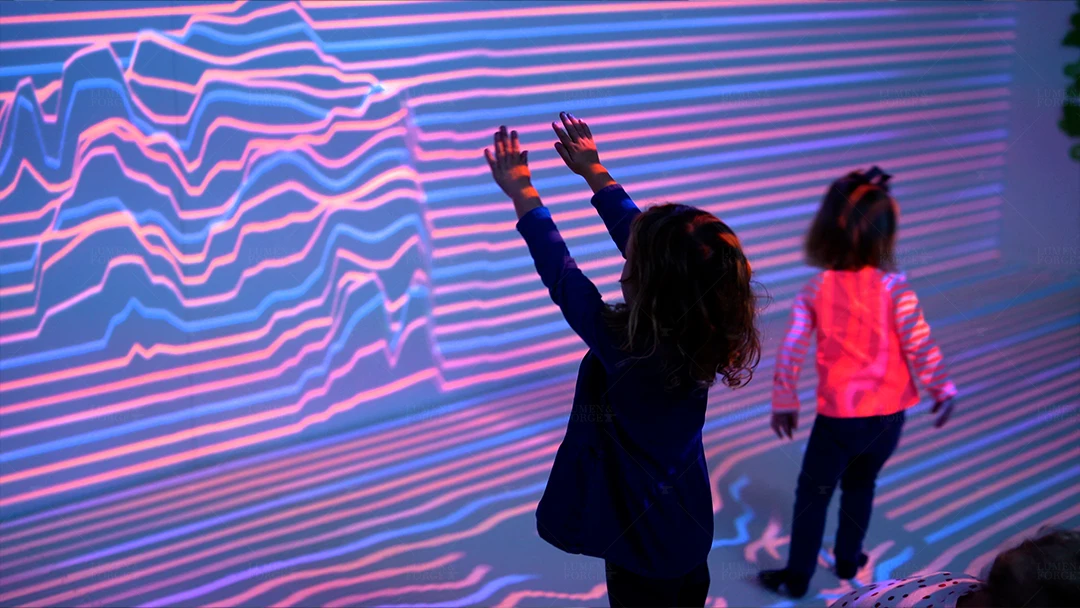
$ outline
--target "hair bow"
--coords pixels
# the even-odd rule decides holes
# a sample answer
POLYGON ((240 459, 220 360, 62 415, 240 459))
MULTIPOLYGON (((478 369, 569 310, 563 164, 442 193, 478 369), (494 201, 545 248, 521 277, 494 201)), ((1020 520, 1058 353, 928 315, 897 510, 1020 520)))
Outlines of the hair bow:
POLYGON ((858 185, 846 198, 847 204, 838 220, 839 226, 844 229, 848 222, 847 216, 862 197, 872 190, 878 189, 886 193, 890 192, 888 182, 891 178, 890 174, 885 173, 880 167, 874 165, 868 171, 855 173, 854 176, 858 185))
POLYGON ((880 168, 874 164, 866 173, 862 174, 863 179, 869 184, 877 186, 888 191, 888 182, 892 176, 886 173, 880 168))

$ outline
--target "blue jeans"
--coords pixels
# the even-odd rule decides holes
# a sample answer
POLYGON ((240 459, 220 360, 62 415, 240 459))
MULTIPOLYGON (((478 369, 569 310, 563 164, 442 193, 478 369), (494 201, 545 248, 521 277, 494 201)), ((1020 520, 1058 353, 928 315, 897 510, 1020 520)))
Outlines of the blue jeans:
POLYGON ((898 444, 905 416, 902 411, 893 415, 855 418, 837 418, 821 415, 817 416, 807 445, 796 492, 788 567, 789 571, 809 577, 814 573, 823 537, 828 507, 837 484, 841 487, 840 516, 834 554, 838 561, 857 562, 862 550, 862 545, 870 519, 877 475, 898 444))

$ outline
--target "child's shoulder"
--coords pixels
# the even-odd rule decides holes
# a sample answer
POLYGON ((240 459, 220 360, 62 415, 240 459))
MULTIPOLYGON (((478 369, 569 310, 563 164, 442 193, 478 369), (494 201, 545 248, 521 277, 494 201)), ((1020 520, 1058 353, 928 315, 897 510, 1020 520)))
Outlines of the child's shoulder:
POLYGON ((881 279, 883 283, 889 291, 894 291, 900 289, 907 289, 908 283, 908 279, 905 272, 898 270, 891 271, 881 271, 881 279))
POLYGON ((880 282, 887 292, 893 293, 909 290, 907 274, 900 270, 888 270, 877 268, 867 267, 859 270, 834 270, 828 269, 820 270, 808 279, 801 290, 806 295, 813 295, 819 292, 825 285, 865 285, 866 275, 870 275, 880 282))

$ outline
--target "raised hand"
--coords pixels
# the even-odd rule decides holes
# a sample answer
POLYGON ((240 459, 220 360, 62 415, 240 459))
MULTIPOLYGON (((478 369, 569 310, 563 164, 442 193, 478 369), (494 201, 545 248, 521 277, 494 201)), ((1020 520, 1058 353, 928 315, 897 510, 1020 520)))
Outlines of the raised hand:
POLYGON ((931 414, 939 414, 934 423, 934 428, 942 428, 948 421, 955 407, 955 402, 953 398, 950 398, 943 401, 935 403, 931 411, 931 414))
POLYGON ((779 438, 783 439, 785 435, 789 439, 793 439, 793 432, 797 429, 798 419, 798 412, 793 412, 773 413, 770 425, 779 438))
POLYGON ((560 115, 562 127, 556 122, 552 122, 552 126, 559 139, 554 145, 556 150, 569 168, 575 173, 583 176, 595 169, 600 163, 597 148, 587 123, 563 111, 560 115))
POLYGON ((561 125, 557 122, 552 122, 552 126, 559 140, 554 145, 557 152, 571 171, 585 178, 595 192, 608 185, 615 183, 604 167, 600 163, 598 151, 589 126, 583 121, 563 111, 560 115, 561 125))
POLYGON ((531 183, 531 172, 528 166, 527 151, 521 150, 516 129, 508 134, 506 126, 502 126, 494 135, 494 156, 486 147, 484 153, 495 181, 508 197, 513 200, 519 218, 530 210, 541 205, 539 194, 531 183))

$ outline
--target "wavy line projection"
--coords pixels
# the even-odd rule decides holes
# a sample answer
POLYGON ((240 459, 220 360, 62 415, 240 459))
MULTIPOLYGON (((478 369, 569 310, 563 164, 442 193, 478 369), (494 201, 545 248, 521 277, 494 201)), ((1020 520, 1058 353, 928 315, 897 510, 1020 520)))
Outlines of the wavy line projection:
MULTIPOLYGON (((1078 518, 1066 505, 1076 489, 1075 439, 1046 422, 1075 413, 1078 369, 1067 358, 1079 311, 1063 303, 1076 283, 1046 284, 995 304, 951 306, 955 293, 1009 292, 1020 279, 1000 264, 999 238, 1015 22, 1009 6, 902 5, 760 6, 719 3, 506 4, 238 3, 104 3, 101 11, 38 3, 0 6, 0 446, 0 602, 41 604, 356 604, 581 602, 603 598, 603 574, 586 568, 564 576, 526 558, 504 560, 493 539, 505 533, 535 545, 527 524, 561 434, 573 365, 584 350, 548 301, 479 154, 497 123, 515 124, 532 153, 535 179, 579 260, 608 296, 617 294, 619 257, 586 203, 588 194, 550 150, 547 122, 566 108, 592 118, 607 163, 641 202, 677 199, 718 212, 739 231, 774 302, 766 319, 771 333, 809 271, 801 264, 800 237, 827 181, 856 165, 881 164, 894 172, 904 212, 900 262, 941 297, 944 339, 967 391, 1003 416, 991 421, 971 413, 972 453, 988 467, 972 478, 947 468, 928 474, 942 448, 964 449, 915 423, 884 479, 880 508, 904 530, 879 558, 895 575, 911 558, 902 547, 954 544, 953 568, 979 562, 1013 527, 964 545, 959 534, 1003 511, 1022 525, 1078 518), (1013 322, 1009 335, 982 335, 979 348, 962 338, 994 314, 1013 322), (1018 391, 1004 379, 1023 373, 1041 378, 1018 391), (910 494, 935 475, 944 482, 916 499, 910 494)), ((717 551, 742 552, 766 531, 757 462, 778 452, 761 427, 768 383, 760 381, 743 393, 714 395, 706 437, 718 505, 738 504, 718 530, 717 551)))

